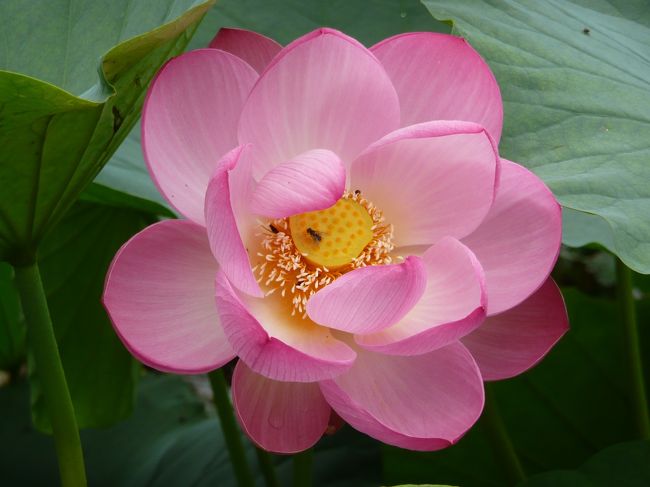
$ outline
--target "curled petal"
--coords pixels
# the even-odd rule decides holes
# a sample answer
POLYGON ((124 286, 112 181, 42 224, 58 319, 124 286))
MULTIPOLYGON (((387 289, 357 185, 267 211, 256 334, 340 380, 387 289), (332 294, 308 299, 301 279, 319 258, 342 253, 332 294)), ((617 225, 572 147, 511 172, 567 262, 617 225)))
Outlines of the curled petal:
POLYGON ((561 208, 552 193, 536 175, 518 164, 502 159, 500 183, 494 203, 487 216, 478 229, 462 240, 476 255, 485 271, 488 296, 488 315, 497 314, 522 302, 545 282, 558 257, 561 241, 561 208))
POLYGON ((258 33, 243 29, 227 28, 221 28, 209 45, 210 48, 219 49, 233 54, 249 64, 254 69, 260 74, 270 62, 276 54, 280 52, 282 46, 275 41, 258 33))
POLYGON ((362 194, 382 210, 387 221, 394 225, 394 241, 397 246, 430 245, 445 236, 461 238, 469 234, 479 226, 487 214, 493 202, 499 169, 499 158, 496 146, 484 128, 472 122, 440 121, 419 124, 400 129, 386 136, 372 145, 352 163, 349 187, 362 190, 362 194))
POLYGON ((477 362, 484 380, 499 380, 516 376, 537 364, 569 329, 567 313, 561 292, 550 277, 542 287, 520 304, 506 311, 488 318, 482 326, 461 340, 472 354, 477 362))
POLYGON ((370 49, 384 66, 399 95, 402 120, 402 126, 433 120, 464 120, 478 123, 486 127, 493 138, 498 142, 502 133, 503 109, 499 87, 488 65, 474 49, 462 38, 444 34, 428 32, 402 34, 386 39, 370 49))
POLYGON ((475 330, 484 320, 487 307, 484 274, 479 262, 471 251, 456 239, 447 237, 426 251, 422 257, 426 274, 426 285, 421 298, 405 317, 392 327, 370 335, 359 335, 355 337, 357 343, 368 349, 383 353, 401 355, 413 355, 426 353, 449 344, 475 330))
POLYGON ((280 381, 301 382, 312 382, 334 377, 342 373, 352 365, 356 356, 355 352, 342 342, 333 337, 327 329, 316 325, 311 321, 291 316, 281 301, 276 301, 268 297, 263 299, 247 297, 245 304, 234 290, 223 272, 218 272, 216 284, 216 299, 218 312, 226 335, 231 345, 241 359, 254 371, 268 378, 280 381))
POLYGON ((318 148, 332 150, 347 164, 372 142, 399 126, 399 104, 394 88, 380 63, 366 48, 353 39, 335 30, 322 28, 303 36, 284 48, 267 67, 252 91, 242 111, 238 133, 240 143, 252 143, 261 150, 261 156, 254 172, 257 179, 273 167, 311 149, 318 148))
POLYGON ((235 355, 223 332, 214 302, 214 281, 218 268, 209 248, 205 229, 189 221, 177 220, 166 220, 146 228, 123 245, 113 260, 106 279, 103 301, 117 333, 127 348, 142 362, 161 371, 176 373, 201 373, 215 369, 231 360, 235 355))
POLYGON ((269 379, 254 372, 240 360, 237 364, 233 377, 232 388, 233 403, 240 423, 247 434, 259 447, 269 451, 285 454, 297 453, 311 447, 321 438, 329 423, 331 408, 324 399, 317 383, 282 382, 269 379))
POLYGON ((334 379, 321 382, 321 389, 327 401, 342 418, 356 429, 388 444, 414 450, 437 450, 453 444, 475 423, 482 411, 484 399, 483 384, 476 363, 462 344, 458 342, 424 355, 408 357, 388 356, 360 350, 354 366, 346 373, 334 379))
POLYGON ((142 124, 142 141, 144 156, 152 177, 158 188, 173 207, 186 217, 200 224, 204 223, 203 203, 208 182, 222 156, 237 145, 236 127, 243 104, 257 78, 255 71, 247 64, 232 54, 212 49, 203 49, 189 52, 171 60, 161 69, 152 83, 143 107, 142 124))
POLYGON ((250 147, 241 146, 229 152, 221 161, 208 186, 205 201, 205 218, 210 247, 222 270, 237 288, 254 296, 263 296, 252 271, 248 254, 242 237, 252 233, 253 223, 249 220, 246 205, 247 196, 251 190, 248 183, 252 181, 250 174, 251 166, 250 147))
POLYGON ((264 175, 258 183, 252 197, 251 212, 273 218, 282 218, 302 213, 325 209, 335 204, 341 197, 345 189, 346 170, 341 160, 332 151, 317 149, 305 152, 288 162, 279 164, 264 175))
POLYGON ((409 312, 421 297, 426 285, 426 272, 420 257, 410 257, 400 264, 362 267, 345 274, 313 295, 307 303, 307 311, 310 318, 320 324, 351 333, 370 333, 391 326, 409 312))

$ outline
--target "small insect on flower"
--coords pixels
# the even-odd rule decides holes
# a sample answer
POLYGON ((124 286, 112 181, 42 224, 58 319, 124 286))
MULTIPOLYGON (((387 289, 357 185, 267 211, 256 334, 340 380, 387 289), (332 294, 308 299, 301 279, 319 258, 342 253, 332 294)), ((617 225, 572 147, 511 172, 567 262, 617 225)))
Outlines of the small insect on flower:
POLYGON ((269 227, 272 233, 277 234, 279 233, 279 230, 273 224, 269 224, 269 227))
POLYGON ((319 243, 323 240, 322 239, 323 234, 320 232, 309 227, 306 231, 314 241, 314 242, 319 243))

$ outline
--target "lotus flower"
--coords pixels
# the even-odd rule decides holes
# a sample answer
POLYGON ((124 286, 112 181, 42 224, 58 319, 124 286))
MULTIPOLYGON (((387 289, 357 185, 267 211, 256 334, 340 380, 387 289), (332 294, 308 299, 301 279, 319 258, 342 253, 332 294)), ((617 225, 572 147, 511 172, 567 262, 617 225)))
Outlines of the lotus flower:
POLYGON ((354 428, 388 444, 416 450, 435 450, 454 444, 478 419, 484 403, 483 381, 515 376, 536 364, 568 329, 561 293, 549 277, 560 247, 561 213, 557 201, 539 178, 518 164, 499 158, 497 146, 502 130, 502 103, 497 83, 485 62, 462 38, 434 33, 410 33, 391 37, 369 49, 339 31, 319 28, 284 47, 254 32, 222 29, 209 48, 189 52, 168 62, 151 85, 143 110, 142 139, 147 166, 161 193, 185 219, 160 221, 131 238, 116 255, 106 281, 104 303, 125 346, 143 363, 167 373, 205 373, 238 357, 232 384, 234 406, 243 429, 257 445, 274 452, 293 453, 314 445, 326 430, 333 411, 354 428))

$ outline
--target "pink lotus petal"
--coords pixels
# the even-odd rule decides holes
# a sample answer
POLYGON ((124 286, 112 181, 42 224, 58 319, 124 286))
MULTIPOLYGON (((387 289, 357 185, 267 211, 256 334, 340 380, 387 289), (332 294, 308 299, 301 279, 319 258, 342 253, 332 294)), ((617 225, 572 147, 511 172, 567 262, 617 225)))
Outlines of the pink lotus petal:
POLYGON ((477 255, 485 272, 488 295, 488 315, 497 314, 522 302, 546 281, 558 257, 561 240, 561 209, 552 193, 536 175, 518 164, 502 159, 500 183, 494 204, 480 227, 462 241, 477 255))
POLYGON ((302 213, 325 209, 335 204, 342 196, 345 189, 346 170, 341 160, 331 150, 315 149, 306 152, 297 156, 288 162, 279 164, 264 175, 258 183, 252 196, 251 211, 257 214, 272 218, 282 218, 302 213))
POLYGON ((427 354, 409 357, 388 356, 360 350, 353 369, 335 379, 321 382, 321 389, 327 401, 342 418, 356 429, 388 444, 415 450, 437 450, 454 443, 475 423, 482 411, 484 399, 483 385, 478 368, 470 354, 464 346, 457 342, 427 354))
POLYGON ((255 296, 262 296, 263 294, 253 274, 247 250, 241 236, 251 233, 251 224, 243 219, 241 215, 246 215, 244 198, 248 192, 249 185, 245 184, 252 181, 250 175, 251 167, 250 146, 241 146, 229 152, 220 162, 216 172, 210 181, 205 198, 205 218, 210 247, 222 270, 236 287, 242 291, 255 296))
POLYGON ((475 230, 486 216, 493 201, 496 181, 498 176, 499 159, 496 147, 484 128, 471 122, 438 121, 425 123, 403 128, 388 135, 371 146, 351 165, 350 188, 361 190, 363 195, 383 211, 386 221, 394 225, 394 243, 399 246, 432 244, 445 236, 461 238, 475 230))
POLYGON ((486 127, 493 138, 498 142, 501 134, 503 115, 502 101, 498 85, 489 67, 481 57, 464 39, 450 35, 427 32, 401 34, 387 39, 374 46, 371 50, 383 64, 399 95, 402 120, 402 126, 433 120, 463 120, 476 122, 486 127))
POLYGON ((310 298, 307 304, 307 311, 310 318, 319 324, 351 333, 371 333, 393 325, 409 312, 422 296, 426 286, 426 271, 421 259, 417 257, 409 257, 400 264, 362 267, 347 273, 319 291, 310 298))
POLYGON ((176 373, 202 373, 218 368, 232 359, 235 354, 225 338, 214 303, 214 281, 217 271, 217 265, 210 251, 204 228, 188 221, 178 220, 166 220, 146 228, 123 245, 113 260, 106 279, 103 301, 118 335, 132 354, 145 364, 162 371, 176 373))
POLYGON ((255 178, 259 177, 275 166, 309 150, 317 148, 332 150, 347 164, 372 142, 399 126, 399 105, 396 93, 382 66, 369 51, 355 40, 335 30, 322 28, 301 37, 282 50, 261 75, 243 109, 239 126, 239 143, 252 143, 261 150, 260 165, 255 167, 255 178))
POLYGON ((239 357, 254 371, 266 377, 280 381, 303 382, 311 382, 331 378, 344 372, 353 364, 356 354, 347 345, 334 338, 327 328, 317 326, 313 322, 296 317, 291 317, 287 307, 279 300, 275 300, 269 297, 263 299, 248 297, 245 304, 235 292, 223 272, 219 272, 216 283, 216 297, 217 307, 226 336, 239 357))
POLYGON ((255 71, 243 61, 228 53, 212 49, 202 49, 189 52, 169 61, 160 71, 152 83, 144 103, 142 125, 142 140, 144 155, 151 175, 159 190, 180 213, 199 224, 204 224, 203 203, 208 182, 220 158, 229 150, 237 145, 236 127, 243 104, 257 78, 255 71))
POLYGON ((283 454, 293 454, 311 447, 320 439, 328 426, 331 409, 322 394, 317 383, 282 382, 269 379, 254 372, 240 360, 237 364, 233 375, 232 388, 233 403, 242 428, 254 443, 265 450, 283 454))
POLYGON ((414 355, 426 353, 449 344, 473 331, 483 322, 487 306, 483 271, 477 259, 471 251, 456 239, 447 237, 426 251, 422 258, 426 268, 426 288, 421 298, 409 313, 396 325, 374 334, 355 336, 356 342, 366 348, 378 352, 399 355, 414 355))
POLYGON ((273 58, 283 47, 275 41, 258 33, 246 30, 233 28, 221 28, 213 40, 209 43, 209 48, 219 49, 233 54, 246 62, 260 74, 273 58))
POLYGON ((550 277, 538 290, 519 305, 500 314, 489 317, 482 326, 461 340, 476 359, 484 380, 499 380, 516 376, 537 364, 569 329, 567 314, 561 292, 550 277))

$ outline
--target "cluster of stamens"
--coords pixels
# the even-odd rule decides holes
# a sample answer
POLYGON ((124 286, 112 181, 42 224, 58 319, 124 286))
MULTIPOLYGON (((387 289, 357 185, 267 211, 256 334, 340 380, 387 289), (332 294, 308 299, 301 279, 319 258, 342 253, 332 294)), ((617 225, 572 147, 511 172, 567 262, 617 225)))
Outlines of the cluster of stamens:
MULTIPOLYGON (((371 265, 383 265, 392 263, 391 253, 394 247, 392 243, 393 226, 385 223, 382 212, 362 196, 359 191, 345 193, 342 198, 356 202, 367 211, 372 221, 372 236, 369 242, 358 255, 345 264, 332 268, 310 261, 308 252, 300 252, 293 238, 289 218, 277 219, 264 224, 260 222, 261 230, 257 235, 262 248, 257 252, 258 262, 253 269, 258 282, 264 287, 267 296, 278 292, 282 298, 291 300, 292 316, 306 317, 306 305, 309 298, 316 292, 342 275, 354 269, 371 265)), ((321 245, 321 235, 310 228, 315 245, 321 245)))

